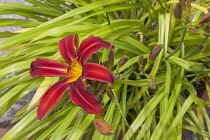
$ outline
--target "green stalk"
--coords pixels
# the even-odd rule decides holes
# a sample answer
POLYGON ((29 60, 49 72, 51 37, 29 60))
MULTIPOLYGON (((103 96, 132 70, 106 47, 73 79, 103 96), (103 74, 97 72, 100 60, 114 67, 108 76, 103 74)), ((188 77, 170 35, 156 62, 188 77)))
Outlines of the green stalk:
POLYGON ((206 36, 197 47, 194 48, 191 52, 184 56, 184 58, 186 58, 193 54, 195 52, 201 47, 202 47, 202 46, 209 37, 210 36, 206 36))
POLYGON ((165 82, 166 80, 165 85, 166 85, 165 90, 165 94, 163 102, 164 101, 163 105, 164 103, 164 113, 165 115, 167 111, 167 107, 168 101, 170 96, 169 96, 172 80, 172 76, 171 78, 172 74, 171 69, 171 64, 170 66, 169 62, 165 61, 166 65, 166 69, 167 69, 166 73, 166 77, 165 82))
POLYGON ((108 13, 106 13, 106 16, 108 24, 108 25, 112 24, 110 22, 110 19, 108 13))
POLYGON ((166 57, 165 58, 166 60, 176 53, 180 48, 184 40, 184 39, 187 29, 185 25, 184 30, 185 31, 183 31, 181 39, 177 47, 174 52, 169 55, 166 57))
MULTIPOLYGON (((159 14, 158 18, 160 19, 158 19, 159 25, 159 32, 158 36, 159 36, 158 40, 158 44, 164 44, 165 26, 165 18, 163 14, 159 14)), ((163 48, 159 54, 156 59, 153 67, 150 73, 151 78, 152 77, 156 77, 154 76, 156 75, 160 65, 163 54, 163 48)))

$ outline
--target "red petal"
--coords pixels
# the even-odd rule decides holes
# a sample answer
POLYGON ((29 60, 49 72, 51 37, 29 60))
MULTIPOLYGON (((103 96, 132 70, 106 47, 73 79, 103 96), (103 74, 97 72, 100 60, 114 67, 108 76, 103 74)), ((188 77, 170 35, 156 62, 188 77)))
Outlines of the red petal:
POLYGON ((49 88, 41 99, 38 106, 37 112, 37 116, 40 121, 44 116, 45 114, 49 112, 49 110, 53 108, 58 102, 64 93, 65 90, 70 87, 70 84, 65 84, 68 79, 65 79, 61 80, 57 82, 49 88))
POLYGON ((93 63, 85 63, 83 66, 83 72, 82 76, 84 79, 97 80, 103 82, 107 82, 113 84, 114 80, 114 77, 112 73, 105 67, 101 65, 93 63))
POLYGON ((73 83, 74 84, 71 84, 70 88, 70 92, 69 92, 72 103, 73 103, 81 107, 89 114, 103 114, 103 112, 101 104, 98 102, 93 94, 85 90, 85 86, 81 79, 78 79, 78 81, 73 83))
POLYGON ((82 63, 86 62, 91 55, 97 52, 103 47, 108 48, 106 49, 110 49, 114 47, 108 42, 102 40, 101 38, 92 36, 91 34, 87 39, 83 40, 78 51, 79 62, 80 61, 82 63))
POLYGON ((68 76, 67 74, 67 70, 68 66, 60 62, 53 60, 45 58, 37 58, 36 60, 31 63, 30 75, 33 77, 38 77, 42 76, 51 77, 57 76, 60 77, 64 76, 68 76))
POLYGON ((66 61, 67 62, 70 64, 71 64, 72 60, 76 58, 77 56, 76 51, 75 53, 75 48, 78 48, 79 42, 79 40, 78 35, 74 34, 76 35, 69 36, 59 41, 59 51, 61 55, 66 61))

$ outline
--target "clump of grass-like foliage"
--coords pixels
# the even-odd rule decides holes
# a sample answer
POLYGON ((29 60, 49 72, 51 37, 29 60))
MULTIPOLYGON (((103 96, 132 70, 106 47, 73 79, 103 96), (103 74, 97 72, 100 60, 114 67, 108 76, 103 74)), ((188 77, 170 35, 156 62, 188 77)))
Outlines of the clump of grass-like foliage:
MULTIPOLYGON (((205 101, 198 96, 205 92, 210 99, 210 90, 209 77, 210 72, 209 25, 210 15, 207 9, 210 8, 210 3, 201 0, 190 3, 189 0, 172 1, 166 0, 147 1, 131 0, 47 0, 43 1, 35 0, 26 0, 30 5, 5 3, 0 3, 0 14, 16 14, 27 18, 27 20, 13 19, 0 19, 0 26, 17 26, 23 28, 15 32, 1 32, 0 37, 6 39, 0 42, 0 50, 7 50, 7 53, 0 57, 0 79, 15 72, 15 75, 5 79, 0 82, 0 91, 4 91, 0 96, 0 114, 3 115, 13 104, 33 90, 37 88, 36 92, 31 102, 21 109, 16 115, 14 122, 18 123, 5 134, 2 140, 8 140, 33 139, 40 140, 49 139, 53 140, 64 139, 70 139, 74 140, 81 139, 89 140, 90 139, 97 140, 108 139, 112 140, 121 139, 127 140, 132 139, 140 140, 141 139, 147 140, 182 139, 182 135, 183 129, 192 131, 195 137, 206 140, 210 138, 210 120, 206 109, 210 104, 209 100, 205 101), (106 91, 102 91, 103 97, 103 109, 105 113, 101 116, 114 128, 114 134, 109 136, 104 136, 97 131, 93 123, 95 116, 85 114, 81 109, 70 102, 67 92, 62 98, 50 114, 40 121, 36 117, 37 105, 41 97, 49 87, 60 79, 51 77, 45 78, 32 78, 29 73, 31 62, 39 57, 50 58, 56 60, 60 60, 61 58, 58 52, 58 41, 63 38, 73 34, 79 34, 81 41, 91 35, 98 36, 114 45, 114 65, 110 69, 116 78, 114 83, 111 88, 113 92, 112 99, 108 97, 106 91), (127 62, 121 66, 117 66, 119 61, 123 57, 129 58, 127 62)), ((108 51, 104 49, 97 54, 101 63, 107 61, 108 51)))

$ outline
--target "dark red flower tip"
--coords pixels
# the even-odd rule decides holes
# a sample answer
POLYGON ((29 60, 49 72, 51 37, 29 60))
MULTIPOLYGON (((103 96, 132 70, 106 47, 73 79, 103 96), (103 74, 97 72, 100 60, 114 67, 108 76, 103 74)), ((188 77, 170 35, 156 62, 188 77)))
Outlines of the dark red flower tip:
POLYGON ((85 63, 91 55, 97 52, 102 48, 104 47, 108 49, 112 49, 114 46, 109 43, 110 42, 105 41, 104 42, 101 38, 92 36, 91 34, 87 39, 83 40, 78 51, 78 56, 79 60, 81 63, 85 63))
POLYGON ((53 77, 57 76, 60 77, 64 77, 68 76, 66 72, 68 67, 67 65, 57 61, 45 58, 37 58, 36 60, 32 62, 30 68, 31 68, 30 71, 30 75, 33 77, 38 77, 42 76, 47 77, 53 77))
POLYGON ((72 64, 71 63, 77 56, 75 49, 79 47, 79 38, 77 34, 69 36, 66 36, 68 37, 61 39, 63 40, 60 40, 58 45, 59 47, 59 51, 61 55, 66 61, 68 64, 72 64))
POLYGON ((71 83, 69 94, 70 94, 70 98, 73 104, 77 105, 81 107, 89 114, 103 114, 102 105, 97 100, 95 96, 91 93, 85 90, 85 86, 84 83, 83 83, 81 78, 79 79, 75 82, 72 85, 71 83))
POLYGON ((69 79, 64 79, 59 81, 54 84, 49 88, 41 99, 38 105, 37 113, 37 117, 40 121, 55 105, 56 105, 61 98, 64 93, 70 86, 70 84, 66 84, 66 81, 69 79))
POLYGON ((85 63, 83 66, 83 72, 82 76, 84 79, 95 80, 103 82, 105 82, 113 84, 114 80, 114 77, 112 73, 105 67, 101 65, 93 63, 85 63))

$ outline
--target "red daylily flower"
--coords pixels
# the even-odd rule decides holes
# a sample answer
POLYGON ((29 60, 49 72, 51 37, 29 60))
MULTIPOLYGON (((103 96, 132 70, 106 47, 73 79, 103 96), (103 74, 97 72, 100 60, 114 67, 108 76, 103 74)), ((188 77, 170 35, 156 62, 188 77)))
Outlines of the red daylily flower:
POLYGON ((59 51, 61 55, 65 60, 69 64, 64 64, 58 61, 53 60, 45 58, 38 58, 31 63, 30 73, 32 77, 38 77, 42 76, 47 77, 52 77, 56 76, 61 77, 65 77, 65 78, 57 82, 50 87, 46 92, 39 103, 37 112, 37 116, 40 121, 44 116, 52 108, 56 105, 66 90, 70 88, 69 93, 71 101, 75 104, 81 107, 89 114, 102 114, 103 112, 101 104, 97 101, 95 96, 91 93, 85 89, 85 85, 82 79, 96 80, 113 84, 114 78, 113 74, 105 67, 101 65, 93 63, 87 62, 88 58, 93 54, 99 51, 103 47, 108 49, 112 49, 114 47, 109 43, 102 40, 98 37, 95 37, 91 35, 86 39, 82 41, 79 46, 79 40, 78 35, 73 35, 65 38, 59 41, 59 51), (78 50, 76 53, 76 48, 78 50))

